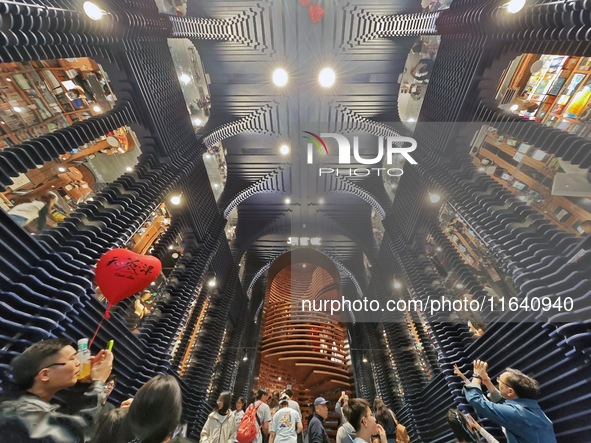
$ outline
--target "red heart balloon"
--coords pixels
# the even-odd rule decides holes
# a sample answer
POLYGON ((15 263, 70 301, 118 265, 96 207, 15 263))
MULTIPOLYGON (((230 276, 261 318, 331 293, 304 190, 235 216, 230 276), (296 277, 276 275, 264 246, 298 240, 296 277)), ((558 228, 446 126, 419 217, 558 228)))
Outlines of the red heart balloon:
POLYGON ((126 249, 119 248, 108 251, 98 261, 95 274, 97 283, 103 293, 109 302, 106 318, 111 306, 144 289, 159 276, 162 266, 160 260, 154 256, 140 255, 126 249))
POLYGON ((325 13, 324 9, 322 6, 318 5, 311 5, 309 9, 310 17, 312 23, 317 24, 323 17, 325 13))

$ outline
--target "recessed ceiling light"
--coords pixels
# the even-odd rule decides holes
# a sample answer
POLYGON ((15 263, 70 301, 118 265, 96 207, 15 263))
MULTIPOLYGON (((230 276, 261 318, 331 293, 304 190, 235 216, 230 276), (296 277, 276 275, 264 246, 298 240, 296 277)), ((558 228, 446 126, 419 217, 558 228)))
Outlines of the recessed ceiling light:
POLYGON ((102 110, 100 106, 96 105, 94 106, 93 107, 93 111, 98 113, 102 112, 102 110))
POLYGON ((407 122, 413 123, 411 122, 415 122, 417 121, 413 118, 409 118, 408 120, 407 118, 407 122))
POLYGON ((320 83, 322 87, 327 88, 332 87, 334 84, 336 79, 336 75, 334 70, 328 67, 321 70, 318 78, 320 83))
POLYGON ((180 255, 176 252, 175 252, 171 254, 171 256, 173 259, 177 259, 179 256, 180 255))
POLYGON ((219 184, 218 183, 214 183, 213 186, 213 187, 217 189, 218 187, 219 189, 219 184))
POLYGON ((284 200, 285 204, 291 204, 291 199, 289 198, 287 198, 284 200))
POLYGON ((22 110, 22 108, 18 107, 13 107, 13 110, 18 113, 20 113, 22 110))
POLYGON ((10 78, 6 78, 7 83, 8 82, 11 82, 13 80, 10 78))
POLYGON ((508 12, 514 14, 520 11, 525 6, 526 0, 511 0, 505 5, 507 9, 508 12))
POLYGON ((190 83, 191 79, 192 78, 188 75, 184 73, 179 76, 179 81, 184 84, 187 85, 190 83))
POLYGON ((519 105, 515 104, 510 107, 510 111, 514 112, 518 110, 519 109, 519 105))
POLYGON ((181 202, 181 197, 180 195, 176 195, 170 198, 170 202, 174 205, 179 205, 181 202))
POLYGON ((290 150, 288 145, 286 144, 282 144, 279 149, 281 155, 286 155, 288 154, 290 150))
POLYGON ((126 168, 126 172, 132 172, 133 170, 133 168, 129 166, 127 167, 126 168))
POLYGON ((286 70, 282 68, 279 68, 274 70, 272 77, 273 82, 276 86, 281 87, 285 86, 288 82, 288 74, 286 70))
POLYGON ((60 167, 59 166, 58 171, 62 173, 65 172, 66 172, 66 168, 62 167, 60 167))
POLYGON ((435 193, 429 193, 429 196, 431 203, 437 203, 441 200, 441 196, 439 194, 435 193))
POLYGON ((83 5, 84 12, 85 12, 87 16, 93 20, 98 20, 102 18, 104 16, 105 12, 97 5, 92 2, 88 1, 86 1, 83 5))
POLYGON ((217 283, 216 282, 215 278, 213 278, 208 281, 208 286, 211 287, 215 287, 217 283))
POLYGON ((396 280, 395 280, 393 285, 395 289, 400 289, 402 286, 400 282, 396 280))
POLYGON ((197 127, 199 127, 203 125, 203 121, 199 118, 196 118, 192 120, 192 124, 197 127))
POLYGON ((325 200, 322 198, 319 198, 318 202, 321 206, 322 205, 325 203, 325 200))

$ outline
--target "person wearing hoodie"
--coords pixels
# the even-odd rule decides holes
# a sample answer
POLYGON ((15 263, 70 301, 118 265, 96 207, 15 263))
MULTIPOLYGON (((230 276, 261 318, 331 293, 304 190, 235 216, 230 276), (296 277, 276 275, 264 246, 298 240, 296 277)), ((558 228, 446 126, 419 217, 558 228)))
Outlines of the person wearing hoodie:
POLYGON ((349 421, 350 414, 350 410, 347 403, 341 408, 343 423, 338 429, 336 437, 336 443, 353 443, 356 437, 356 433, 354 428, 349 421))
POLYGON ((217 401, 217 408, 209 415, 200 435, 200 443, 235 443, 237 428, 234 412, 230 410, 231 394, 227 391, 221 393, 217 401))

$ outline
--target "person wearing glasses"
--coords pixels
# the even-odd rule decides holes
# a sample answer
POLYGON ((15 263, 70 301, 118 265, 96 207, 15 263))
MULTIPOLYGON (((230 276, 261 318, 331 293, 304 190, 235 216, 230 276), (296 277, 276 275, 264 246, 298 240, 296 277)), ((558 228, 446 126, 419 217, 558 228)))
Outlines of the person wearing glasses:
POLYGON ((22 394, 15 400, 6 401, 0 404, 0 433, 2 440, 16 443, 38 441, 57 443, 72 443, 83 442, 90 437, 90 433, 98 417, 105 394, 105 382, 111 373, 113 361, 113 355, 110 351, 102 350, 91 360, 91 383, 83 395, 84 401, 80 403, 81 409, 75 414, 65 414, 58 411, 59 406, 50 403, 56 394, 62 390, 73 386, 77 383, 81 365, 76 356, 77 352, 68 338, 54 338, 35 343, 11 361, 13 380, 22 394))
POLYGON ((481 360, 474 360, 472 380, 464 384, 464 393, 469 403, 479 414, 504 427, 508 443, 557 443, 551 420, 545 415, 537 401, 539 394, 539 383, 534 379, 513 368, 508 368, 497 378, 498 388, 493 385, 487 373, 488 364, 481 360), (482 383, 489 389, 489 400, 485 397, 482 391, 482 383))

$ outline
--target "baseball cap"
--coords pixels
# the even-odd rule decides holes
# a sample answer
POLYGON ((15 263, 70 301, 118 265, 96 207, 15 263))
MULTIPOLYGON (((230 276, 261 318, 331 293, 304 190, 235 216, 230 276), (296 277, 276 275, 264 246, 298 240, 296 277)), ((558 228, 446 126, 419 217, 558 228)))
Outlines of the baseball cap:
POLYGON ((317 397, 314 402, 314 406, 322 405, 327 403, 329 402, 322 397, 317 397))

